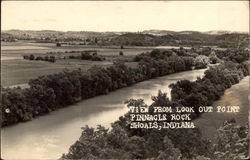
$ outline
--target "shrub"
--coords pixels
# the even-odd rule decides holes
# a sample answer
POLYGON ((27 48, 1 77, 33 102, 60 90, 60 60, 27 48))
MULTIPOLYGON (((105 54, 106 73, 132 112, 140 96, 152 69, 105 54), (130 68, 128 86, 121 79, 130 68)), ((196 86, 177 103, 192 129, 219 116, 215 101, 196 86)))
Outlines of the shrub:
POLYGON ((119 54, 121 56, 125 55, 124 54, 123 51, 120 51, 119 54))
POLYGON ((57 48, 58 47, 61 47, 61 43, 56 43, 57 48))
POLYGON ((29 57, 30 60, 34 60, 35 58, 33 54, 32 53, 29 57))
POLYGON ((24 55, 23 58, 24 59, 29 59, 29 56, 28 55, 24 55))

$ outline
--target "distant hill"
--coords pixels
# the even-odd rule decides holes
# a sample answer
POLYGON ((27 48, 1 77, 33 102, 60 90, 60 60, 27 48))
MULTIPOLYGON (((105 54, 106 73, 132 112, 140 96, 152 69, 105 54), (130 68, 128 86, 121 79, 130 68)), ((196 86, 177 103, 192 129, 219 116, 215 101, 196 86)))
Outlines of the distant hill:
POLYGON ((38 31, 26 30, 8 30, 6 31, 2 31, 3 34, 7 34, 11 35, 17 39, 57 39, 65 39, 82 40, 87 38, 96 37, 111 37, 117 34, 113 32, 98 32, 80 31, 69 31, 65 32, 61 31, 45 30, 38 31))
POLYGON ((141 46, 151 46, 154 44, 150 43, 157 37, 151 34, 135 33, 126 33, 115 37, 111 39, 111 43, 114 44, 118 45, 122 44, 124 45, 141 46))
POLYGON ((222 47, 237 47, 241 46, 248 47, 249 45, 249 34, 243 33, 234 32, 226 31, 210 31, 206 32, 188 31, 178 31, 180 32, 165 30, 147 30, 140 32, 105 32, 83 31, 67 31, 67 32, 48 30, 35 31, 29 30, 8 30, 1 32, 1 40, 10 41, 14 39, 21 40, 33 40, 41 42, 56 42, 61 41, 68 42, 77 41, 84 42, 84 44, 90 44, 111 45, 120 45, 143 46, 148 46, 171 45, 187 45, 191 46, 202 45, 214 45, 222 47))
POLYGON ((235 33, 242 34, 246 34, 248 33, 240 32, 229 31, 223 30, 214 30, 205 32, 191 31, 177 31, 161 30, 145 30, 143 31, 142 32, 142 33, 156 35, 160 36, 165 35, 171 35, 186 34, 206 34, 215 35, 230 34, 235 33))
POLYGON ((117 44, 141 46, 148 46, 171 45, 175 45, 180 46, 178 45, 197 46, 207 46, 230 47, 249 47, 249 40, 250 42, 249 34, 244 33, 232 32, 221 31, 216 33, 214 30, 213 35, 211 31, 209 34, 205 32, 189 31, 180 31, 180 32, 160 30, 145 30, 147 31, 132 33, 128 33, 116 36, 111 39, 112 44, 117 44))
POLYGON ((204 32, 202 33, 209 34, 219 35, 228 34, 248 34, 244 32, 236 32, 232 31, 220 30, 213 30, 211 31, 204 32))
POLYGON ((150 45, 154 46, 161 45, 202 45, 205 41, 207 45, 211 44, 215 45, 214 40, 215 36, 213 35, 204 34, 200 32, 190 31, 175 32, 173 31, 153 30, 142 31, 144 32, 134 33, 129 33, 118 36, 112 39, 112 42, 116 44, 133 45, 139 46, 143 44, 146 45, 150 45))
POLYGON ((144 34, 150 34, 159 36, 166 35, 172 35, 178 33, 174 31, 164 30, 145 30, 141 32, 144 34))

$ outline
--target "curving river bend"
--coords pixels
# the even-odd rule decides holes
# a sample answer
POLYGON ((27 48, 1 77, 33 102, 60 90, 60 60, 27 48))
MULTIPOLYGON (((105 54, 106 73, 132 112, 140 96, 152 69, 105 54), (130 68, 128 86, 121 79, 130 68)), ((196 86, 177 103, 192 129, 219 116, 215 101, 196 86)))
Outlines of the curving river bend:
POLYGON ((169 84, 177 82, 179 80, 186 79, 194 81, 198 76, 202 77, 204 73, 205 69, 188 71, 169 75, 146 81, 112 92, 106 95, 99 96, 85 100, 76 104, 53 112, 47 115, 39 117, 31 121, 4 128, 2 130, 1 138, 2 158, 7 159, 58 159, 63 153, 67 153, 70 146, 80 137, 81 131, 81 127, 88 125, 92 127, 96 127, 96 125, 100 124, 106 127, 110 127, 110 124, 128 111, 124 101, 130 98, 143 98, 147 104, 152 103, 151 96, 157 95, 159 89, 170 94, 169 84))

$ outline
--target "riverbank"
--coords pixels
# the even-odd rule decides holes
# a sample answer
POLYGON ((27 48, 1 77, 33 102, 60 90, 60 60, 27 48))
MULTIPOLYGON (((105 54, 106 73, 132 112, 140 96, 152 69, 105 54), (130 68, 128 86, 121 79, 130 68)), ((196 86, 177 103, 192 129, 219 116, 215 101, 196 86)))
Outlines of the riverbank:
POLYGON ((29 88, 24 89, 20 88, 2 88, 2 100, 3 104, 2 113, 2 126, 6 126, 31 120, 38 116, 44 115, 60 108, 66 107, 82 100, 109 93, 118 89, 133 85, 139 82, 170 74, 191 70, 193 67, 198 68, 206 68, 209 59, 205 56, 197 56, 196 58, 185 56, 178 56, 179 51, 159 50, 153 50, 151 53, 143 54, 136 56, 134 60, 137 64, 137 65, 133 67, 124 63, 117 62, 110 66, 105 68, 94 66, 86 71, 80 69, 71 71, 72 70, 64 70, 60 73, 43 76, 29 80, 29 88))
MULTIPOLYGON (((89 157, 93 157, 99 159, 108 159, 110 158, 121 159, 125 158, 130 159, 140 159, 166 157, 162 159, 168 159, 174 154, 179 154, 175 157, 180 157, 188 159, 200 159, 200 157, 214 159, 212 158, 218 159, 222 157, 226 159, 231 159, 231 157, 246 157, 248 149, 247 144, 248 132, 247 128, 233 125, 232 124, 226 125, 221 124, 220 131, 218 137, 214 135, 215 143, 211 143, 209 139, 205 138, 199 130, 199 128, 189 129, 184 128, 171 130, 167 129, 157 130, 159 129, 149 129, 149 130, 141 128, 135 129, 130 129, 131 119, 130 114, 126 114, 121 117, 117 121, 113 123, 111 130, 107 130, 103 127, 99 127, 95 130, 89 127, 84 127, 80 138, 70 148, 68 153, 62 155, 62 159, 84 159, 89 157), (225 144, 229 144, 231 137, 235 145, 224 146, 225 144), (229 149, 235 154, 224 153, 229 149), (235 147, 239 148, 240 144, 240 151, 235 151, 235 147), (227 132, 234 133, 228 136, 227 132), (226 139, 222 138, 226 135, 226 139), (97 143, 101 141, 103 143, 97 143)), ((133 107, 149 107, 149 111, 152 107, 159 106, 178 106, 182 105, 187 106, 194 106, 194 118, 198 117, 202 114, 197 109, 201 106, 207 106, 220 99, 226 90, 239 83, 244 77, 249 75, 248 66, 248 62, 240 64, 230 62, 226 62, 216 67, 208 70, 203 78, 199 78, 194 83, 186 80, 181 80, 174 84, 170 85, 172 98, 171 102, 161 91, 157 96, 153 98, 153 103, 148 105, 143 102, 143 99, 132 99, 128 102, 128 106, 133 107)))
POLYGON ((159 89, 169 94, 170 95, 171 89, 167 86, 169 85, 183 79, 194 81, 199 77, 203 77, 204 73, 206 69, 202 69, 196 70, 182 72, 169 75, 141 82, 128 87, 117 90, 106 95, 102 95, 79 102, 77 104, 64 108, 58 110, 46 115, 38 117, 31 121, 3 128, 2 129, 2 157, 6 159, 56 159, 60 157, 62 153, 66 153, 68 149, 81 135, 81 127, 87 125, 91 127, 95 127, 99 124, 108 128, 110 128, 110 124, 117 120, 121 116, 125 114, 128 110, 124 103, 127 99, 134 98, 142 98, 148 104, 152 103, 151 96, 157 95, 159 89))
POLYGON ((246 76, 245 78, 241 80, 238 84, 233 85, 231 88, 227 89, 222 97, 218 100, 214 102, 212 106, 214 107, 221 106, 238 106, 240 107, 240 111, 235 113, 215 112, 208 113, 204 113, 198 118, 194 120, 195 125, 201 130, 202 134, 205 137, 213 139, 217 129, 219 129, 219 127, 223 125, 223 123, 227 120, 235 119, 236 120, 236 124, 238 124, 242 126, 246 125, 248 123, 249 111, 249 97, 248 99, 249 93, 249 76, 246 76))

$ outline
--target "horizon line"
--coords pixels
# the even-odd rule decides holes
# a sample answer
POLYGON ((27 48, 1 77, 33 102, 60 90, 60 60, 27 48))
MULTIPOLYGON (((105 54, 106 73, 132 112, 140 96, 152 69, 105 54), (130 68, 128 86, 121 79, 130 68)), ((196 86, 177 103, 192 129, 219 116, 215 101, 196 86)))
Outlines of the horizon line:
POLYGON ((108 32, 116 32, 114 33, 124 32, 128 33, 130 32, 132 33, 141 32, 153 30, 158 31, 163 31, 180 32, 198 32, 203 33, 215 31, 221 32, 225 32, 240 33, 248 33, 249 35, 249 31, 237 31, 233 30, 235 31, 229 30, 209 30, 205 31, 191 30, 180 30, 180 31, 160 29, 147 29, 140 31, 102 31, 86 30, 65 30, 67 31, 61 30, 55 30, 51 29, 53 30, 47 29, 18 29, 14 28, 16 29, 9 29, 1 30, 1 32, 14 30, 25 31, 49 31, 66 32, 95 32, 99 33, 108 32))

